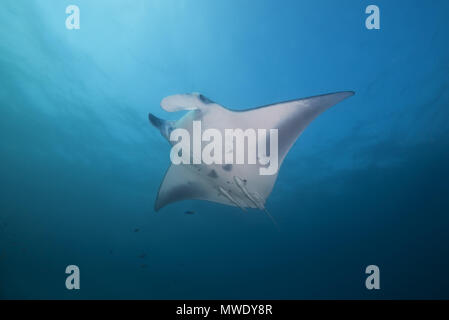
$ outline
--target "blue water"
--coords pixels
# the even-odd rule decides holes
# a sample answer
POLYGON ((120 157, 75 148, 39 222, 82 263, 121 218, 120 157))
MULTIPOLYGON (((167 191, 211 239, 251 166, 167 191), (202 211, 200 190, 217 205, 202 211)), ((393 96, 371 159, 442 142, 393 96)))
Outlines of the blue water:
POLYGON ((86 0, 36 1, 1 0, 0 11, 0 298, 135 298, 156 299, 231 298, 235 299, 284 298, 449 298, 449 86, 448 1, 325 0, 303 1, 174 1, 90 1, 86 0), (202 201, 185 201, 170 205, 155 213, 153 207, 158 188, 169 162, 169 145, 148 122, 147 113, 175 120, 158 106, 166 95, 197 91, 227 107, 241 109, 341 90, 354 90, 356 95, 324 113, 308 127, 287 156, 266 206, 281 227, 279 233, 264 214, 253 209, 244 214, 237 208, 202 201), (381 11, 381 30, 365 29, 365 7, 370 4, 377 4, 381 11), (65 268, 72 263, 81 268, 81 290, 65 289, 65 268), (371 264, 380 266, 380 290, 365 289, 365 267, 371 264), (71 3, 80 6, 80 30, 67 30, 65 8, 71 3))

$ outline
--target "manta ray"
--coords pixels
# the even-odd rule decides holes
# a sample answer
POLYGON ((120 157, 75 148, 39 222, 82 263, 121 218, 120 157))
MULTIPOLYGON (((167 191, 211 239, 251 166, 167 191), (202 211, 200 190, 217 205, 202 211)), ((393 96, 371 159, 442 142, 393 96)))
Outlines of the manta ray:
MULTIPOLYGON (((161 134, 172 146, 174 142, 170 140, 170 133, 179 127, 193 133, 193 121, 200 121, 203 129, 214 128, 224 133, 225 129, 246 129, 253 128, 271 130, 278 129, 278 169, 295 142, 310 123, 320 114, 332 106, 353 95, 354 91, 344 91, 277 103, 245 110, 232 110, 212 101, 201 94, 179 94, 166 97, 161 102, 161 108, 168 112, 189 111, 177 121, 163 120, 150 113, 149 118, 151 124, 159 130, 161 134)), ((278 175, 279 170, 273 175, 261 175, 259 170, 264 164, 202 164, 171 164, 166 173, 158 192, 154 207, 156 212, 168 204, 189 199, 204 200, 241 208, 241 209, 252 208, 264 210, 266 201, 272 191, 278 175)))

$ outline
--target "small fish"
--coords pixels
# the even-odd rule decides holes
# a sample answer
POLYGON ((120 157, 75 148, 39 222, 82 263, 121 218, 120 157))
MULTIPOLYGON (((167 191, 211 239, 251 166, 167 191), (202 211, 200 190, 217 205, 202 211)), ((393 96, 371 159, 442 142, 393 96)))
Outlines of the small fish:
POLYGON ((186 211, 185 210, 185 214, 195 214, 195 212, 193 211, 188 211, 190 210, 186 211))
POLYGON ((137 257, 142 259, 146 257, 146 254, 144 253, 140 255, 137 257))
POLYGON ((134 232, 139 232, 140 230, 141 229, 138 228, 134 229, 134 232))
POLYGON ((142 263, 141 268, 146 268, 149 266, 147 264, 143 264, 142 263))

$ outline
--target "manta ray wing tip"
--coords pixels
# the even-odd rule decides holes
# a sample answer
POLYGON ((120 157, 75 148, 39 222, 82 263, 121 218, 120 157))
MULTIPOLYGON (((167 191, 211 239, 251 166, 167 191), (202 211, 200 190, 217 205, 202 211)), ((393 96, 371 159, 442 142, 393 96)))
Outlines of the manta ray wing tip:
POLYGON ((345 91, 341 91, 333 93, 335 94, 346 95, 344 96, 349 97, 355 95, 355 91, 351 90, 347 90, 345 91))
POLYGON ((337 92, 333 94, 328 94, 331 95, 337 95, 339 96, 341 100, 340 101, 351 97, 355 95, 356 93, 355 91, 349 90, 347 91, 343 91, 337 92))
POLYGON ((159 196, 158 196, 154 204, 154 211, 157 212, 163 207, 164 207, 165 204, 162 204, 159 198, 159 196))

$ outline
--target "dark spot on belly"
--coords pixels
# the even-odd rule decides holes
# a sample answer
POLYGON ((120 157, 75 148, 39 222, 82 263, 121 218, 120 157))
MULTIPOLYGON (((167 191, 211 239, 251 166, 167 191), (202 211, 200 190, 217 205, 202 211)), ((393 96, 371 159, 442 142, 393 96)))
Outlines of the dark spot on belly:
POLYGON ((213 170, 215 169, 211 170, 208 174, 209 177, 214 178, 218 178, 218 176, 215 170, 213 170))
POLYGON ((223 170, 227 171, 231 171, 232 169, 232 164, 224 164, 226 165, 222 165, 223 170))

